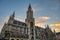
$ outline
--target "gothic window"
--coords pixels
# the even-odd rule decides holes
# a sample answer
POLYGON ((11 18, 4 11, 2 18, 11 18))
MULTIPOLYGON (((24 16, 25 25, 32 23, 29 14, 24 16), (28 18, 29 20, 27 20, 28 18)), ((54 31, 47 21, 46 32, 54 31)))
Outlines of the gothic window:
POLYGON ((23 40, 22 38, 21 40, 23 40))
POLYGON ((33 27, 33 22, 30 23, 31 27, 33 27))
POLYGON ((30 34, 35 35, 33 33, 30 34))
POLYGON ((28 33, 28 27, 27 29, 27 35, 28 33))
POLYGON ((24 34, 24 28, 20 28, 20 33, 23 34, 24 34))
POLYGON ((33 36, 32 35, 31 40, 34 40, 33 36))
POLYGON ((33 28, 32 31, 33 33, 33 28))
POLYGON ((32 28, 31 30, 31 34, 33 35, 33 31, 34 32, 32 28))
POLYGON ((18 22, 18 26, 19 25, 22 23, 18 22))
POLYGON ((19 40, 18 38, 17 40, 19 40))
POLYGON ((8 31, 5 31, 5 37, 9 37, 10 35, 8 31))
POLYGON ((17 21, 14 20, 13 23, 16 24, 17 24, 17 21))
POLYGON ((24 28, 24 33, 27 34, 27 28, 24 28))
POLYGON ((35 30, 35 33, 37 37, 37 30, 35 30))
POLYGON ((48 38, 48 33, 47 32, 45 33, 47 38, 48 38))

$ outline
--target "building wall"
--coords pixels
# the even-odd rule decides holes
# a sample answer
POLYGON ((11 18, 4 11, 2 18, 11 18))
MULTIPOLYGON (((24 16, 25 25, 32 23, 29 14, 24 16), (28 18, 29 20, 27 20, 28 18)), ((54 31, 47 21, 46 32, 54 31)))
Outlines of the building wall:
POLYGON ((57 35, 56 36, 56 40, 60 40, 60 34, 59 34, 57 35))
MULTIPOLYGON (((8 30, 14 32, 13 34, 17 35, 21 34, 19 33, 24 34, 22 35, 29 33, 26 31, 28 30, 23 27, 22 28, 18 27, 14 27, 16 26, 13 27, 11 24, 10 26, 7 25, 3 27, 4 30, 2 32, 3 34, 5 30, 8 30), (9 26, 9 30, 8 28, 9 26), (17 34, 18 32, 19 34, 17 34), (7 28, 4 28, 5 27, 7 28), (25 34, 25 32, 26 32, 26 33, 25 34)), ((35 36, 37 37, 37 36, 41 38, 36 38, 36 39, 36 40, 40 40, 40 39, 44 40, 44 37, 47 37, 43 35, 45 35, 45 31, 39 30, 41 29, 36 28, 35 30, 36 30, 35 32, 35 36)), ((21 38, 12 38, 15 39, 20 39, 21 40, 21 38)), ((23 40, 28 40, 27 38, 25 39, 23 37, 23 40)), ((52 35, 51 31, 50 34, 51 35, 52 35)), ((12 39, 11 36, 10 39, 12 39)), ((59 37, 56 38, 59 39, 59 37)), ((5 34, 4 33, 4 35, 5 35, 5 34)), ((45 38, 45 40, 46 40, 46 39, 45 38)))

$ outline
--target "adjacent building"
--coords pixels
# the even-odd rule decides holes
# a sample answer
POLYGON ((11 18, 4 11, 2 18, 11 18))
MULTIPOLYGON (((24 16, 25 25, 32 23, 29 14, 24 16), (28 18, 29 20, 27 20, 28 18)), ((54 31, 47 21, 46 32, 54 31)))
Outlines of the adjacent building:
POLYGON ((60 32, 59 32, 57 33, 56 34, 56 40, 60 40, 60 32))

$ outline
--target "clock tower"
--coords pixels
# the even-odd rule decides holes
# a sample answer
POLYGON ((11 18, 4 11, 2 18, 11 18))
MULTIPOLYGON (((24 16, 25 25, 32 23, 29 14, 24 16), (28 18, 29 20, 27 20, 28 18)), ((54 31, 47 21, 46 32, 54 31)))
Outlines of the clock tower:
POLYGON ((28 40, 35 40, 35 21, 33 17, 33 11, 30 3, 27 11, 27 17, 25 21, 26 24, 28 28, 28 32, 29 38, 28 40))

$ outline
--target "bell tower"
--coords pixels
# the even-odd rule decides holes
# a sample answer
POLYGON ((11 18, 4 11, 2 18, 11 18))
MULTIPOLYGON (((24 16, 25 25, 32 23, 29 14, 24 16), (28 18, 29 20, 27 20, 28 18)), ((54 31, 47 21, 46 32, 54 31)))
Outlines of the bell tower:
POLYGON ((27 11, 27 17, 25 21, 26 24, 28 28, 28 32, 29 38, 28 40, 35 40, 35 21, 33 17, 33 11, 30 3, 27 11))
MULTIPOLYGON (((30 3, 27 11, 27 14, 25 22, 27 25, 28 26, 31 22, 33 26, 35 25, 35 21, 33 17, 33 11, 30 3)), ((31 26, 31 25, 30 24, 30 26, 31 26)))
POLYGON ((31 7, 31 5, 30 3, 27 11, 27 19, 32 19, 33 17, 33 11, 31 7))

